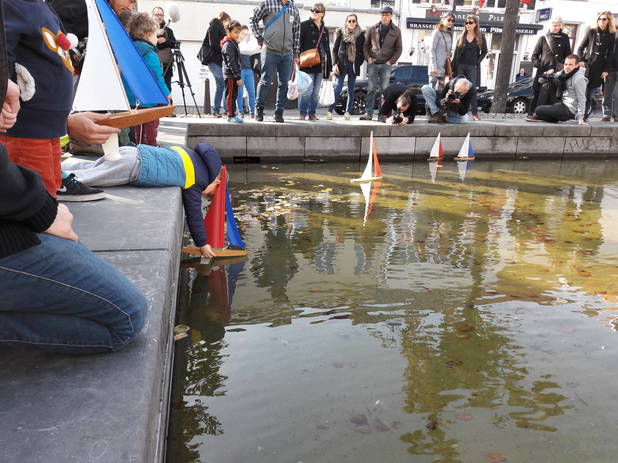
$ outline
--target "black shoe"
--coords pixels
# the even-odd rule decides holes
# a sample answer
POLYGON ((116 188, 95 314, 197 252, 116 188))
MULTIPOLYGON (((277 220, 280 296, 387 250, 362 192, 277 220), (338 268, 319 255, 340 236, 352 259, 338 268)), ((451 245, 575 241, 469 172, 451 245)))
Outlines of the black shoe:
POLYGON ((57 197, 58 201, 75 202, 84 202, 105 199, 105 193, 101 190, 87 186, 78 181, 74 174, 71 174, 67 177, 62 179, 62 186, 57 192, 57 197))
POLYGON ((275 112, 274 119, 275 122, 280 123, 284 123, 283 113, 281 112, 275 112))
POLYGON ((258 107, 257 110, 255 117, 255 120, 261 122, 264 120, 264 108, 262 107, 258 107))

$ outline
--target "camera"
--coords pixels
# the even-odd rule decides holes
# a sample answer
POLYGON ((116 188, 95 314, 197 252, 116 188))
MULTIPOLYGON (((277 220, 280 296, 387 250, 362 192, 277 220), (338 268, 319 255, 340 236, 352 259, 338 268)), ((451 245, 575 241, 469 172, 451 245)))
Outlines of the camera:
POLYGON ((538 81, 540 85, 549 84, 555 83, 557 79, 555 73, 546 72, 542 74, 542 75, 538 80, 538 81))

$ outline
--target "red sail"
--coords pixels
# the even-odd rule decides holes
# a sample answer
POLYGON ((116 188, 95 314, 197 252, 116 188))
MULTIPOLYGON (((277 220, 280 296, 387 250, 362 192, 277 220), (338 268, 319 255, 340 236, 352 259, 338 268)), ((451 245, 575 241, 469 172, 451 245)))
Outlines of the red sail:
POLYGON ((377 150, 375 141, 374 139, 372 148, 373 152, 374 176, 377 177, 381 177, 382 175, 378 160, 377 154, 377 150))
POLYGON ((204 220, 204 224, 207 236, 207 242, 212 248, 221 249, 225 247, 225 229, 226 185, 226 166, 221 168, 220 183, 216 190, 204 220))

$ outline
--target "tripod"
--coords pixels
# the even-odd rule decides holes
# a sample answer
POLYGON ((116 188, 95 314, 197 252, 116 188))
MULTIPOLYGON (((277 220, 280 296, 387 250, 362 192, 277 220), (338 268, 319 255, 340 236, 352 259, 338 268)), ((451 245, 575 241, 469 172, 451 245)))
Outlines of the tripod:
POLYGON ((184 63, 185 59, 180 49, 175 47, 171 49, 172 53, 172 60, 167 65, 164 71, 164 74, 169 72, 169 68, 174 65, 176 66, 177 74, 177 79, 175 82, 180 86, 182 95, 185 116, 188 116, 185 94, 185 85, 189 89, 199 118, 201 117, 192 87, 184 63))

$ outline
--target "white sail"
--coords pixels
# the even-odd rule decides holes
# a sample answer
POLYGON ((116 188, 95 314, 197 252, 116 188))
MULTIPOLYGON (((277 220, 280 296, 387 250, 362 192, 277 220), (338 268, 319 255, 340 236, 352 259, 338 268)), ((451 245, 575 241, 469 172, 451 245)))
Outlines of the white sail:
POLYGON ((368 179, 372 177, 373 177, 373 132, 371 132, 370 137, 368 160, 366 167, 363 173, 360 178, 363 179, 368 179))
POLYGON ((431 177, 432 183, 435 183, 438 169, 438 162, 430 162, 428 164, 431 177))
POLYGON ((370 195, 372 186, 372 182, 365 182, 360 184, 360 186, 365 202, 365 210, 363 222, 363 226, 365 225, 368 217, 370 201, 370 195))
POLYGON ((457 164, 460 181, 461 179, 462 183, 465 179, 466 174, 468 166, 468 161, 458 161, 457 164))
POLYGON ((441 134, 439 133, 437 137, 431 150, 430 157, 431 158, 439 158, 440 152, 441 134))
POLYGON ((459 152, 458 157, 464 158, 468 158, 469 154, 470 136, 469 132, 459 152))
POLYGON ((101 18, 94 0, 86 0, 88 15, 88 32, 89 30, 87 49, 82 70, 73 104, 73 111, 94 111, 98 110, 117 111, 125 111, 130 109, 119 71, 107 36, 101 18))

